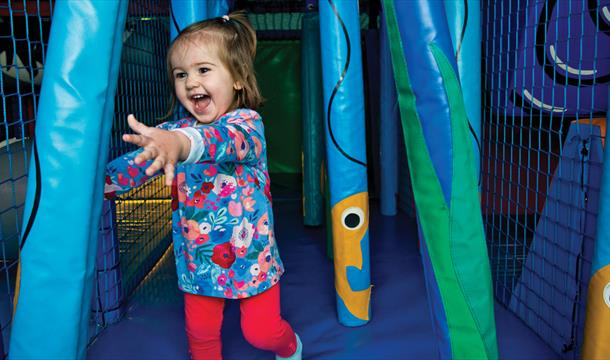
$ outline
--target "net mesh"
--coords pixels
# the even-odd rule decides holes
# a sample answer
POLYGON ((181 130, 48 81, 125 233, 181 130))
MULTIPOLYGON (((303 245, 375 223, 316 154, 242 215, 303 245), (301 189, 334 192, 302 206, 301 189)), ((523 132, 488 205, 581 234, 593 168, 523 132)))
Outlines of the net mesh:
MULTIPOLYGON (((150 126, 160 124, 168 109, 168 94, 165 58, 169 41, 168 3, 162 4, 157 1, 147 0, 134 1, 130 3, 129 13, 123 38, 124 42, 117 92, 109 158, 114 158, 129 151, 135 150, 135 146, 122 142, 121 135, 130 132, 126 120, 128 114, 133 114, 142 122, 150 126)), ((130 293, 161 255, 169 243, 171 209, 170 204, 170 189, 164 186, 164 178, 158 177, 120 197, 116 202, 117 231, 120 243, 120 260, 123 277, 123 287, 126 294, 130 293)))
POLYGON ((27 177, 36 112, 52 12, 52 3, 48 1, 2 1, 0 5, 0 68, 2 73, 0 79, 0 96, 2 100, 0 115, 0 273, 0 351, 3 358, 7 347, 10 329, 18 255, 19 242, 21 234, 27 177))
POLYGON ((605 134, 605 112, 607 108, 607 83, 610 70, 610 39, 601 26, 609 24, 610 19, 603 19, 604 5, 596 1, 509 0, 482 2, 483 72, 483 110, 482 197, 484 218, 496 297, 503 304, 513 311, 563 358, 578 358, 582 342, 586 291, 590 275, 601 174, 602 144, 605 134))

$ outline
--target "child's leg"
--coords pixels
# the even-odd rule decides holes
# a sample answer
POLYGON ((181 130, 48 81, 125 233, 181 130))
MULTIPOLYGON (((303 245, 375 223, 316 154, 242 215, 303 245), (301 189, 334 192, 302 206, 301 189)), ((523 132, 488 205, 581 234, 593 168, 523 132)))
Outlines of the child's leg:
POLYGON ((282 357, 288 357, 294 354, 297 348, 297 342, 295 334, 291 326, 280 316, 280 288, 279 283, 259 295, 240 300, 241 324, 242 330, 247 341, 254 346, 261 349, 272 351, 282 357))
POLYGON ((224 299, 197 295, 185 293, 184 301, 185 305, 185 313, 186 331, 189 344, 189 348, 192 359, 197 360, 201 359, 208 360, 218 360, 222 359, 221 352, 221 344, 220 333, 223 317, 224 299))

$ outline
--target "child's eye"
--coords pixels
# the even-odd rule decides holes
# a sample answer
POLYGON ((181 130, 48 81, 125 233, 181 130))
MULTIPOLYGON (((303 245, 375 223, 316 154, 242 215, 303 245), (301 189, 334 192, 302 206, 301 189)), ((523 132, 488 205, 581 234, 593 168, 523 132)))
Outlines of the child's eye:
POLYGON ((207 73, 210 69, 206 67, 202 67, 200 68, 199 69, 199 73, 202 74, 207 73))
POLYGON ((186 78, 186 75, 188 75, 184 72, 178 72, 176 73, 175 74, 175 78, 178 79, 182 79, 186 78))

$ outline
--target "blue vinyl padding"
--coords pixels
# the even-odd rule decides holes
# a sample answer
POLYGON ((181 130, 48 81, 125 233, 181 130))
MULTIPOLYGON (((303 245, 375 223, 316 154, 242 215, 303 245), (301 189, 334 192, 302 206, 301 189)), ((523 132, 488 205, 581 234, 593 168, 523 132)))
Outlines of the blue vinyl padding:
POLYGON ((55 5, 37 119, 34 153, 29 172, 20 260, 21 268, 20 290, 12 327, 9 358, 67 358, 84 359, 87 339, 98 227, 101 213, 102 193, 99 165, 106 162, 111 124, 105 110, 113 108, 117 74, 121 48, 120 41, 125 24, 128 1, 98 2, 81 0, 77 2, 59 2, 55 5))
MULTIPOLYGON (((448 27, 443 2, 431 2, 423 1, 394 1, 394 7, 398 22, 398 27, 411 88, 414 94, 418 119, 410 119, 410 121, 420 121, 428 153, 442 189, 445 202, 450 205, 451 194, 453 147, 450 110, 442 78, 429 47, 429 43, 434 43, 446 54, 454 54, 448 27)), ((425 246, 421 248, 427 291, 430 296, 430 309, 437 341, 438 355, 448 359, 452 351, 445 312, 434 269, 425 246)), ((451 65, 457 75, 457 65, 451 60, 451 65)))
POLYGON ((174 39, 179 32, 194 22, 209 18, 218 17, 227 14, 229 8, 226 0, 171 0, 170 29, 170 38, 174 39))
MULTIPOLYGON (((323 84, 325 116, 328 117, 329 102, 336 85, 342 80, 333 99, 330 116, 333 133, 338 145, 350 157, 366 165, 365 139, 364 128, 364 98, 360 38, 360 27, 357 2, 339 1, 332 2, 342 16, 339 22, 328 1, 319 1, 323 84), (344 32, 341 21, 343 22, 350 38, 349 47, 344 37, 344 32), (343 70, 346 66, 348 47, 351 56, 347 65, 347 70, 342 79, 343 70)), ((334 181, 330 178, 331 207, 340 200, 359 192, 367 191, 367 182, 366 167, 349 160, 334 146, 330 146, 334 142, 327 134, 327 158, 329 175, 341 181, 334 181)))
MULTIPOLYGON (((375 286, 371 304, 374 317, 366 326, 353 328, 341 326, 336 317, 332 261, 325 256, 324 229, 307 227, 302 224, 299 201, 276 201, 274 205, 276 230, 279 249, 287 271, 281 280, 282 314, 302 339, 304 346, 304 360, 342 360, 437 359, 436 342, 426 299, 423 272, 417 242, 417 226, 414 220, 401 213, 394 217, 381 216, 376 203, 371 208, 371 233, 378 241, 371 244, 371 257, 374 267, 372 282, 375 286)), ((182 360, 187 358, 187 344, 184 329, 182 293, 178 289, 172 252, 132 297, 128 314, 120 323, 108 328, 91 346, 88 354, 89 360, 116 359, 153 359, 182 360)), ((558 355, 550 350, 538 337, 510 312, 496 304, 496 316, 500 359, 557 359, 558 355)), ((272 354, 257 350, 247 343, 241 334, 238 301, 227 301, 222 333, 224 358, 228 360, 238 359, 267 360, 273 358, 272 354)))
MULTIPOLYGON (((519 278, 511 280, 514 286, 509 307, 551 345, 555 351, 561 352, 565 346, 569 348, 574 339, 582 339, 587 284, 591 275, 591 263, 582 259, 592 259, 596 226, 594 215, 598 206, 603 154, 599 127, 574 123, 570 125, 560 160, 552 178, 542 213, 536 227, 530 248, 519 278)), ((574 348, 568 351, 578 350, 574 348)))
POLYGON ((385 24, 385 17, 381 16, 381 24, 379 32, 380 36, 379 46, 380 66, 380 129, 379 133, 380 178, 381 183, 380 190, 380 199, 381 213, 385 215, 395 215, 397 211, 398 173, 398 138, 400 128, 398 124, 399 119, 397 95, 388 42, 387 31, 385 24))
MULTIPOLYGON (((451 343, 445 313, 439 288, 434 273, 434 269, 430 259, 425 241, 419 241, 420 252, 423 268, 423 274, 425 279, 426 291, 428 302, 428 309, 431 316, 432 325, 436 339, 434 343, 435 354, 441 359, 451 359, 451 343)), ((418 239, 423 239, 423 234, 418 223, 418 239)))
POLYGON ((475 134, 472 139, 474 160, 477 179, 481 178, 479 174, 481 151, 474 137, 482 144, 481 129, 481 23, 480 13, 481 4, 479 0, 460 1, 452 0, 443 0, 449 29, 456 59, 465 107, 469 122, 475 134))
MULTIPOLYGON (((438 1, 416 0, 418 1, 395 1, 395 9, 398 19, 398 26, 408 67, 409 80, 415 93, 417 110, 430 157, 441 185, 446 202, 449 204, 452 176, 452 145, 450 115, 445 92, 438 90, 444 88, 441 76, 429 47, 429 43, 433 42, 446 54, 453 54, 453 49, 445 16, 443 3, 438 1)), ((451 62, 455 73, 458 74, 455 62, 451 62)))
MULTIPOLYGON (((359 10, 357 2, 324 0, 319 3, 323 86, 325 114, 326 146, 326 154, 329 184, 331 209, 342 200, 359 193, 368 192, 366 158, 364 108, 364 93, 362 71, 359 10)), ((350 288, 355 291, 366 289, 370 286, 369 237, 368 231, 359 242, 362 253, 362 263, 360 271, 348 265, 347 276, 350 288)), ((357 326, 365 324, 368 320, 356 318, 348 309, 337 294, 337 308, 339 320, 346 326, 357 326)), ((332 226, 343 226, 338 223, 332 226)))

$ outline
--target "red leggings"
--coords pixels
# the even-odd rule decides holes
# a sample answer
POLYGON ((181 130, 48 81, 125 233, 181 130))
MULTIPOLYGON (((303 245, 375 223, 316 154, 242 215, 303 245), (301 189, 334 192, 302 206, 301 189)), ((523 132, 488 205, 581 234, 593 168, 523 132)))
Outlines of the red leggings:
MULTIPOLYGON (((276 285, 258 295, 240 300, 241 326, 245 339, 256 348, 272 351, 281 357, 289 357, 295 353, 297 346, 295 333, 287 322, 280 316, 280 286, 276 285)), ((222 359, 221 352, 221 342, 220 333, 223 317, 223 312, 225 300, 221 298, 202 296, 185 293, 185 309, 186 331, 192 359, 197 360, 201 359, 210 360, 222 359)))

